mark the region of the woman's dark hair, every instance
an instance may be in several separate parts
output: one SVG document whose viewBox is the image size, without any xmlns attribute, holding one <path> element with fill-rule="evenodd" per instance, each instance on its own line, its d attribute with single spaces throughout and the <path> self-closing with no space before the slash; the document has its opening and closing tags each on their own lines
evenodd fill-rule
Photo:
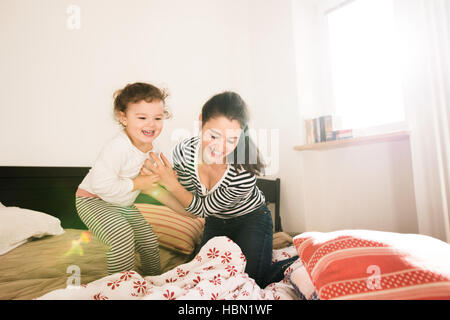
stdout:
<svg viewBox="0 0 450 320">
<path fill-rule="evenodd" d="M 212 118 L 216 118 L 221 116 L 226 117 L 229 121 L 235 120 L 239 122 L 242 132 L 235 150 L 227 156 L 226 162 L 231 164 L 237 169 L 243 169 L 257 175 L 263 174 L 265 166 L 262 161 L 259 150 L 250 137 L 248 128 L 249 116 L 247 106 L 243 99 L 235 92 L 227 91 L 216 95 L 209 99 L 204 105 L 202 109 L 202 125 Z"/>
<path fill-rule="evenodd" d="M 159 100 L 163 102 L 164 108 L 164 118 L 167 119 L 171 117 L 169 110 L 167 109 L 165 101 L 169 94 L 164 90 L 147 83 L 137 82 L 132 84 L 128 84 L 122 89 L 116 91 L 113 96 L 114 98 L 114 113 L 116 117 L 120 112 L 126 113 L 127 108 L 129 103 L 135 103 L 139 102 L 143 100 L 150 103 L 154 100 Z"/>
</svg>

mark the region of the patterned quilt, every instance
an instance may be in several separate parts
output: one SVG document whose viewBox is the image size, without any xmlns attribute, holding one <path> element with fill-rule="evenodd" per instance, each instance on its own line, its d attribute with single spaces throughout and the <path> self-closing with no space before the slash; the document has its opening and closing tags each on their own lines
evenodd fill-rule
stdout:
<svg viewBox="0 0 450 320">
<path fill-rule="evenodd" d="M 285 272 L 285 277 L 281 282 L 269 284 L 266 288 L 261 288 L 245 272 L 246 259 L 238 245 L 226 237 L 216 237 L 204 245 L 192 261 L 178 266 L 161 275 L 143 277 L 134 271 L 130 271 L 114 274 L 80 286 L 70 286 L 64 289 L 54 290 L 37 299 L 94 299 L 98 300 L 115 299 L 183 299 L 198 300 L 202 299 L 211 300 L 221 299 L 232 300 L 274 300 L 285 299 L 290 300 L 301 299 L 289 281 L 289 275 L 293 268 L 288 268 Z M 274 251 L 273 261 L 281 260 L 296 255 L 294 246 L 288 248 Z M 295 264 L 300 263 L 299 259 Z"/>
</svg>

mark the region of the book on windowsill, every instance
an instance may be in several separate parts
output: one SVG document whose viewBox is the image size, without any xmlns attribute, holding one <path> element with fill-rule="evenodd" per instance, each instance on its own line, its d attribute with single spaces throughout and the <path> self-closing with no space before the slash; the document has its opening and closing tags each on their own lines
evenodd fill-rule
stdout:
<svg viewBox="0 0 450 320">
<path fill-rule="evenodd" d="M 314 119 L 305 119 L 305 123 L 306 139 L 306 144 L 311 144 L 315 143 L 315 134 L 314 123 Z"/>
<path fill-rule="evenodd" d="M 333 131 L 333 118 L 330 114 L 325 116 L 322 116 L 317 118 L 311 119 L 305 119 L 306 143 L 309 144 L 317 143 L 335 140 L 337 139 L 337 136 L 344 137 L 347 132 L 343 133 L 339 133 L 338 131 Z"/>
<path fill-rule="evenodd" d="M 351 138 L 353 137 L 353 130 L 351 129 L 348 129 L 344 130 L 340 130 L 334 131 L 335 135 L 335 140 L 339 140 Z"/>
<path fill-rule="evenodd" d="M 320 120 L 319 118 L 315 118 L 314 120 L 313 118 L 314 128 L 314 143 L 322 142 L 321 141 L 321 135 Z"/>
</svg>

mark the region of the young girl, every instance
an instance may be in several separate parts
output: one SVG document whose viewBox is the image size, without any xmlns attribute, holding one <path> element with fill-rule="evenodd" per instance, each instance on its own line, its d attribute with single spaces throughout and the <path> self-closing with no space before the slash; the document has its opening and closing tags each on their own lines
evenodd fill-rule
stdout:
<svg viewBox="0 0 450 320">
<path fill-rule="evenodd" d="M 233 92 L 225 92 L 214 96 L 203 105 L 201 117 L 202 127 L 200 136 L 186 139 L 175 146 L 173 153 L 174 171 L 165 157 L 161 154 L 162 162 L 151 153 L 156 165 L 146 161 L 146 165 L 150 170 L 143 167 L 142 172 L 150 176 L 155 175 L 160 178 L 159 182 L 176 198 L 186 211 L 201 217 L 206 217 L 202 245 L 215 236 L 227 236 L 239 245 L 247 260 L 245 271 L 263 288 L 270 283 L 280 281 L 283 276 L 283 272 L 298 256 L 271 265 L 273 245 L 273 228 L 271 214 L 265 203 L 265 197 L 256 184 L 257 176 L 263 172 L 264 166 L 260 158 L 258 150 L 249 137 L 248 130 L 249 117 L 246 105 L 240 96 Z"/>
<path fill-rule="evenodd" d="M 146 275 L 156 275 L 160 273 L 160 260 L 158 242 L 152 228 L 133 204 L 141 190 L 154 188 L 158 176 L 145 176 L 139 175 L 140 170 L 150 151 L 155 151 L 154 141 L 159 135 L 163 127 L 163 120 L 169 116 L 165 106 L 166 93 L 152 85 L 144 83 L 133 83 L 115 93 L 114 112 L 116 118 L 123 128 L 116 136 L 105 145 L 89 172 L 80 185 L 76 193 L 76 208 L 81 219 L 93 234 L 109 248 L 106 254 L 109 274 L 134 269 L 135 257 L 135 251 L 139 252 L 142 269 Z"/>
</svg>

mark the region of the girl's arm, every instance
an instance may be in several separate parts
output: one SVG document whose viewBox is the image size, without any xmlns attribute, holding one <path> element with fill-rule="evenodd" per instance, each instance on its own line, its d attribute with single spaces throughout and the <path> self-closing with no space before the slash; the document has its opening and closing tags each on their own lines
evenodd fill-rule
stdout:
<svg viewBox="0 0 450 320">
<path fill-rule="evenodd" d="M 133 182 L 133 187 L 132 191 L 142 190 L 151 189 L 157 186 L 157 182 L 159 181 L 159 177 L 156 175 L 143 175 L 141 174 L 132 180 Z"/>
<path fill-rule="evenodd" d="M 149 176 L 144 179 L 135 179 L 119 177 L 120 169 L 127 161 L 128 146 L 120 139 L 116 138 L 105 145 L 96 160 L 93 166 L 90 170 L 90 182 L 89 182 L 92 193 L 96 194 L 102 199 L 110 203 L 127 206 L 133 203 L 136 193 L 132 193 L 137 189 L 135 182 L 142 186 L 146 185 L 147 187 L 151 186 L 153 182 Z"/>
</svg>

